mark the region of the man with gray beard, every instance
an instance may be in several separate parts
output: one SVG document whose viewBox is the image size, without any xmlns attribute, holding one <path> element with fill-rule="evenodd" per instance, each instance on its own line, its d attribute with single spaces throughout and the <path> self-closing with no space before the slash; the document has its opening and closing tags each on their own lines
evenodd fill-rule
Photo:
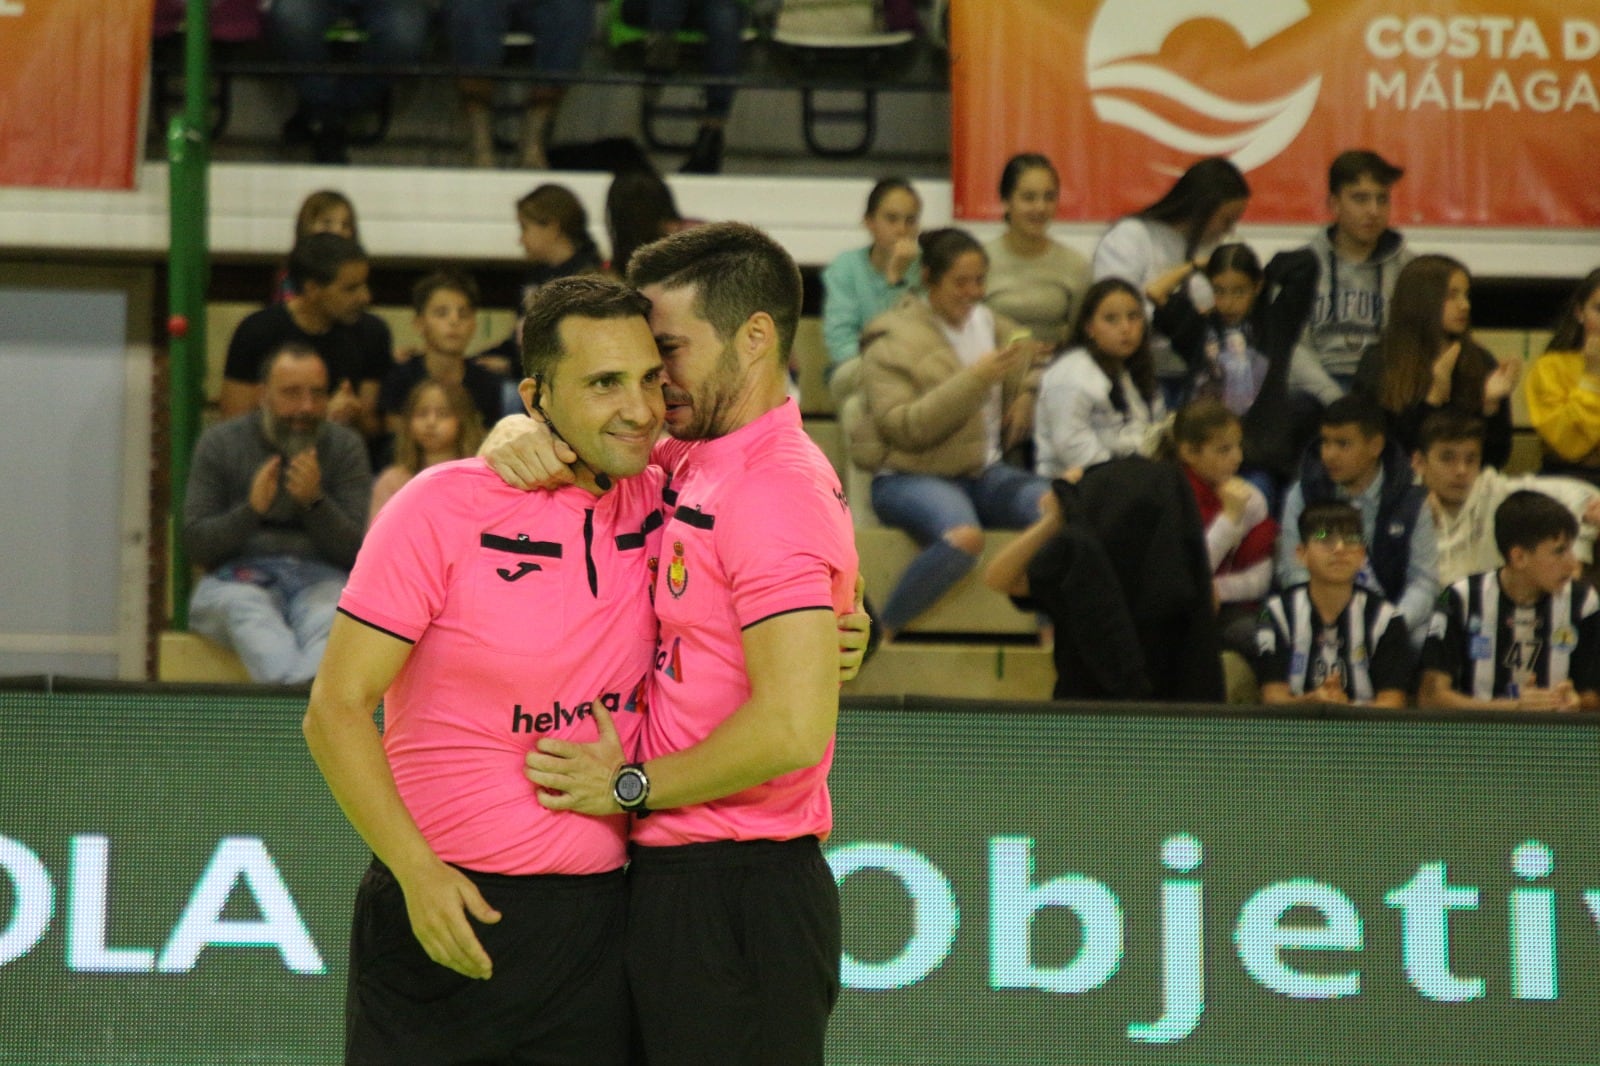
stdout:
<svg viewBox="0 0 1600 1066">
<path fill-rule="evenodd" d="M 364 442 L 354 431 L 328 421 L 329 375 L 322 358 L 309 347 L 290 343 L 271 354 L 262 365 L 262 397 L 259 409 L 213 426 L 202 435 L 196 447 L 184 507 L 182 535 L 191 558 L 206 570 L 190 600 L 190 625 L 197 632 L 237 651 L 254 681 L 297 685 L 311 681 L 320 662 L 341 590 L 362 540 L 372 480 Z"/>
</svg>

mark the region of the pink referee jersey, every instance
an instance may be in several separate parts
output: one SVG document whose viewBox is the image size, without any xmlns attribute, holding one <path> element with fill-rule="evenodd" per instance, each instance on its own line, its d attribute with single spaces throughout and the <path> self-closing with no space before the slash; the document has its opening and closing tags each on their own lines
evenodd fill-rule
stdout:
<svg viewBox="0 0 1600 1066">
<path fill-rule="evenodd" d="M 625 860 L 624 818 L 601 819 L 544 809 L 523 772 L 524 756 L 544 736 L 591 742 L 597 735 L 589 709 L 597 699 L 611 709 L 626 750 L 632 750 L 643 716 L 656 628 L 649 600 L 649 561 L 658 554 L 662 474 L 655 466 L 598 497 L 576 487 L 530 493 L 508 487 L 481 460 L 469 459 L 428 468 L 404 486 L 380 513 L 368 534 L 339 604 L 346 615 L 415 645 L 385 696 L 384 745 L 401 797 L 426 839 L 441 858 L 472 870 L 503 874 L 592 873 L 617 869 Z"/>
<path fill-rule="evenodd" d="M 655 454 L 671 472 L 654 598 L 660 630 L 650 708 L 641 738 L 641 760 L 697 744 L 747 700 L 751 692 L 741 642 L 742 630 L 779 614 L 812 608 L 837 613 L 851 609 L 858 565 L 849 510 L 832 467 L 803 431 L 798 409 L 792 400 L 725 437 L 697 442 L 662 441 Z M 656 812 L 634 822 L 633 840 L 650 846 L 719 840 L 789 839 L 809 835 L 825 838 L 831 828 L 831 806 L 826 782 L 834 747 L 831 742 L 821 764 L 709 803 Z"/>
</svg>

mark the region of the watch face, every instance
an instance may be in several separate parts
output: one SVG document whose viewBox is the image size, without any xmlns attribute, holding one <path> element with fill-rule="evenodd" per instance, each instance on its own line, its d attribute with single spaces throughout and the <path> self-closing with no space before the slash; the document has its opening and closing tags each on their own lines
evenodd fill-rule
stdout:
<svg viewBox="0 0 1600 1066">
<path fill-rule="evenodd" d="M 619 803 L 626 804 L 635 802 L 643 796 L 643 779 L 637 771 L 630 769 L 626 769 L 620 773 L 616 780 L 615 787 L 615 793 Z"/>
</svg>

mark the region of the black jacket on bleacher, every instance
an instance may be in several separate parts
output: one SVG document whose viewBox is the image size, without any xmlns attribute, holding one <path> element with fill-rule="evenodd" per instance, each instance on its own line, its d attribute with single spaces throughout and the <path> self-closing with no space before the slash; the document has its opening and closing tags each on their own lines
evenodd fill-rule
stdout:
<svg viewBox="0 0 1600 1066">
<path fill-rule="evenodd" d="M 1177 465 L 1130 456 L 1089 467 L 1078 486 L 1057 480 L 1053 486 L 1062 509 L 1064 529 L 1035 556 L 1028 569 L 1030 597 L 1018 604 L 1045 612 L 1056 625 L 1054 659 L 1058 676 L 1053 694 L 1056 699 L 1220 702 L 1224 697 L 1219 637 L 1212 605 L 1212 577 L 1195 497 Z"/>
</svg>

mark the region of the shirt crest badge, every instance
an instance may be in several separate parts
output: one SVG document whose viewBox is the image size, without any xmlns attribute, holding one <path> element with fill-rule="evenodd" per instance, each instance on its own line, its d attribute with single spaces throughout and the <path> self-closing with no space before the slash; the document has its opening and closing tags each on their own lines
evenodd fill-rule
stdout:
<svg viewBox="0 0 1600 1066">
<path fill-rule="evenodd" d="M 669 590 L 674 598 L 681 598 L 686 588 L 688 580 L 687 568 L 684 556 L 684 544 L 680 541 L 674 541 L 673 546 L 673 556 L 668 566 L 667 573 L 667 583 Z"/>
</svg>

